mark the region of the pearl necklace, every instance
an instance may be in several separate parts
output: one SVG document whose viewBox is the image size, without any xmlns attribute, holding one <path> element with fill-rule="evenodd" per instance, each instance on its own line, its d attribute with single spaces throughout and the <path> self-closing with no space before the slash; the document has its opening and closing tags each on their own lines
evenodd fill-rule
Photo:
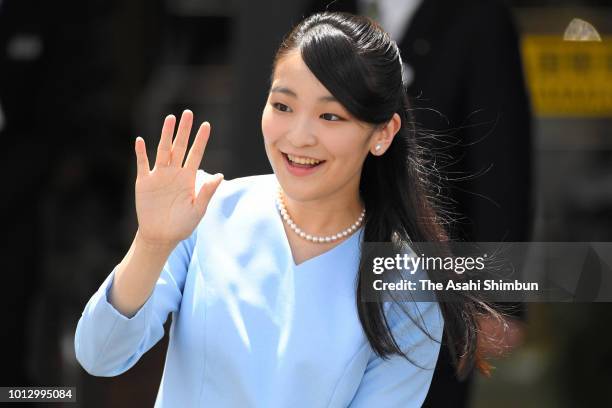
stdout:
<svg viewBox="0 0 612 408">
<path fill-rule="evenodd" d="M 300 229 L 294 222 L 289 215 L 284 203 L 282 194 L 282 190 L 279 184 L 277 199 L 277 203 L 281 216 L 288 225 L 296 234 L 302 238 L 315 243 L 330 243 L 347 236 L 356 231 L 362 223 L 365 215 L 365 207 L 362 211 L 356 222 L 349 227 L 339 233 L 328 236 L 315 236 L 307 233 Z"/>
</svg>

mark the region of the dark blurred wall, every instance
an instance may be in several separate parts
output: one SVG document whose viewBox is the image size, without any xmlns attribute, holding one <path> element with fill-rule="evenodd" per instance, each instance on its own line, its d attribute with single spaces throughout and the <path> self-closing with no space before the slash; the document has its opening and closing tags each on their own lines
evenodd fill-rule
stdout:
<svg viewBox="0 0 612 408">
<path fill-rule="evenodd" d="M 1 137 L 5 142 L 5 157 L 1 162 L 4 185 L 3 213 L 5 229 L 10 235 L 2 249 L 6 272 L 0 289 L 4 310 L 10 310 L 3 319 L 2 340 L 3 346 L 0 385 L 44 385 L 77 384 L 72 362 L 64 344 L 86 301 L 125 247 L 121 232 L 125 211 L 124 190 L 131 184 L 133 131 L 131 122 L 134 99 L 140 93 L 158 49 L 159 35 L 154 2 L 71 1 L 49 2 L 34 0 L 3 0 L 0 5 L 0 104 L 2 111 Z"/>
<path fill-rule="evenodd" d="M 108 127 L 108 86 L 111 81 L 110 62 L 104 60 L 109 48 L 104 40 L 106 35 L 104 22 L 111 10 L 111 3 L 105 2 L 50 2 L 31 0 L 4 0 L 0 6 L 0 98 L 4 119 L 2 138 L 5 142 L 5 158 L 1 161 L 5 190 L 3 205 L 4 225 L 10 236 L 3 248 L 3 258 L 8 271 L 3 282 L 1 297 L 7 309 L 13 311 L 6 316 L 3 329 L 5 362 L 1 384 L 29 384 L 39 381 L 26 373 L 25 360 L 26 347 L 31 341 L 25 335 L 35 296 L 49 289 L 44 271 L 44 232 L 41 215 L 46 190 L 58 174 L 63 173 L 68 184 L 84 175 L 74 167 L 74 153 L 78 151 L 89 160 L 94 152 L 87 149 L 93 140 L 99 140 Z"/>
</svg>

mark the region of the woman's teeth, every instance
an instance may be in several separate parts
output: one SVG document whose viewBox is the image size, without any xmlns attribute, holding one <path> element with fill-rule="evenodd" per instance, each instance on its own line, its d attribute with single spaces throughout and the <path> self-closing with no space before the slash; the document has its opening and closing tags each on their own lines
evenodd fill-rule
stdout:
<svg viewBox="0 0 612 408">
<path fill-rule="evenodd" d="M 289 154 L 287 154 L 288 159 L 292 162 L 299 164 L 310 165 L 316 165 L 322 162 L 321 160 L 318 160 L 311 158 L 296 156 Z"/>
</svg>

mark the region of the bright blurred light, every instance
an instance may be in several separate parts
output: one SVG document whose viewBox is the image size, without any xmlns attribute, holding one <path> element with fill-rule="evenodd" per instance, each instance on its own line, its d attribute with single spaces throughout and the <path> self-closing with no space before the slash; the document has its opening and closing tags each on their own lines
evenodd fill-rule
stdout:
<svg viewBox="0 0 612 408">
<path fill-rule="evenodd" d="M 588 22 L 578 18 L 574 18 L 569 24 L 565 31 L 563 39 L 566 41 L 601 41 L 601 37 L 596 29 Z"/>
</svg>

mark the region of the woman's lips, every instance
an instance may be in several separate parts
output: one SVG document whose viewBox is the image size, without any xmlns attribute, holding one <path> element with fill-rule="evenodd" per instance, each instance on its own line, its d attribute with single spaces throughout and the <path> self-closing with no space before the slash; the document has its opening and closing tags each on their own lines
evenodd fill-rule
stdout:
<svg viewBox="0 0 612 408">
<path fill-rule="evenodd" d="M 292 174 L 296 176 L 305 176 L 310 175 L 318 171 L 321 166 L 326 162 L 322 161 L 315 165 L 298 164 L 290 161 L 286 153 L 282 153 L 283 159 L 285 163 L 287 170 Z"/>
</svg>

